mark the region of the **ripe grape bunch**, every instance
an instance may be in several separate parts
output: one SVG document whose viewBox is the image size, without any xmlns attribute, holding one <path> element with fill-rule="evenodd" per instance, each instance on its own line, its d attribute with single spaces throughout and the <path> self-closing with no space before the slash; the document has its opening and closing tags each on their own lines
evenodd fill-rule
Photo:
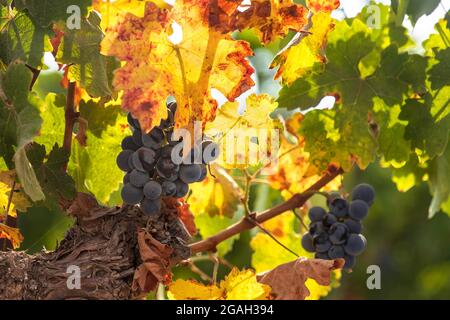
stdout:
<svg viewBox="0 0 450 320">
<path fill-rule="evenodd" d="M 184 144 L 181 138 L 175 141 L 174 136 L 174 117 L 177 106 L 175 102 L 168 103 L 168 118 L 161 121 L 160 125 L 154 128 L 148 133 L 143 132 L 138 121 L 128 114 L 128 122 L 132 131 L 132 135 L 125 138 L 122 142 L 122 151 L 117 158 L 117 166 L 126 173 L 123 180 L 124 186 L 120 195 L 125 203 L 131 205 L 140 205 L 141 210 L 146 214 L 155 218 L 160 216 L 163 197 L 182 198 L 189 193 L 189 184 L 203 181 L 207 175 L 207 165 L 218 157 L 218 145 L 210 140 L 201 141 L 201 146 L 193 146 L 187 154 L 183 155 Z"/>
<path fill-rule="evenodd" d="M 312 207 L 309 211 L 309 216 L 311 223 L 309 227 L 309 232 L 305 233 L 302 238 L 302 246 L 306 251 L 315 253 L 315 258 L 320 259 L 328 260 L 341 258 L 345 259 L 344 269 L 352 269 L 356 261 L 355 257 L 360 255 L 365 250 L 367 243 L 366 238 L 361 234 L 362 228 L 362 221 L 368 214 L 369 208 L 373 203 L 375 196 L 375 192 L 372 186 L 365 184 L 360 184 L 353 189 L 351 197 L 351 202 L 345 199 L 339 193 L 330 193 L 327 203 L 329 208 L 329 213 L 323 207 Z"/>
</svg>

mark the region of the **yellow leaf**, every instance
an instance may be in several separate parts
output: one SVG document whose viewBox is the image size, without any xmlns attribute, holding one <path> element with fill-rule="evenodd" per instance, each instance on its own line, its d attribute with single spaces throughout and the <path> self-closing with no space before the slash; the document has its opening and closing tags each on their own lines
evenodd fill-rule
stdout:
<svg viewBox="0 0 450 320">
<path fill-rule="evenodd" d="M 253 54 L 247 42 L 233 40 L 230 34 L 218 31 L 209 15 L 211 3 L 206 1 L 199 2 L 192 0 L 177 0 L 171 9 L 163 9 L 150 2 L 147 3 L 144 17 L 139 17 L 131 13 L 126 13 L 114 26 L 110 26 L 102 43 L 102 54 L 116 56 L 124 65 L 116 71 L 114 81 L 115 88 L 123 91 L 123 107 L 139 119 L 143 129 L 147 131 L 160 123 L 161 119 L 167 118 L 166 98 L 173 95 L 176 99 L 178 106 L 175 118 L 177 127 L 191 127 L 194 121 L 200 121 L 204 124 L 214 119 L 218 103 L 211 97 L 211 88 L 218 90 L 231 101 L 254 85 L 251 76 L 253 69 L 245 58 Z M 180 27 L 180 32 L 174 34 L 173 25 Z M 175 35 L 179 38 L 171 38 Z"/>
<path fill-rule="evenodd" d="M 270 291 L 270 287 L 266 285 L 258 283 L 254 271 L 248 270 L 239 271 L 237 268 L 233 268 L 229 275 L 225 277 L 225 279 L 220 282 L 219 286 L 215 285 L 204 285 L 193 280 L 183 280 L 179 279 L 169 285 L 168 292 L 169 299 L 180 300 L 265 300 L 268 298 Z"/>
<path fill-rule="evenodd" d="M 226 300 L 266 300 L 270 292 L 270 287 L 257 282 L 257 279 L 254 271 L 250 270 L 246 270 L 240 271 L 236 268 L 233 268 L 229 275 L 220 283 L 220 287 L 224 289 L 226 293 Z"/>
<path fill-rule="evenodd" d="M 11 241 L 12 244 L 14 249 L 17 249 L 20 245 L 20 244 L 23 240 L 23 236 L 17 228 L 13 228 L 1 223 L 0 224 L 0 238 L 5 238 Z"/>
<path fill-rule="evenodd" d="M 326 12 L 330 12 L 340 7 L 340 0 L 307 0 L 306 4 L 308 8 L 312 10 L 314 12 L 319 12 L 321 11 Z"/>
<path fill-rule="evenodd" d="M 243 196 L 243 192 L 239 186 L 227 172 L 227 171 L 217 165 L 210 165 L 211 171 L 215 178 L 209 174 L 204 181 L 190 185 L 192 192 L 188 199 L 190 209 L 195 216 L 206 214 L 210 216 L 218 215 L 221 216 L 233 217 L 241 198 Z"/>
<path fill-rule="evenodd" d="M 331 18 L 330 14 L 322 12 L 320 12 L 312 17 L 313 26 L 310 30 L 311 34 L 302 39 L 298 44 L 289 46 L 277 56 L 271 66 L 271 68 L 278 66 L 280 66 L 276 74 L 276 78 L 282 77 L 284 83 L 290 85 L 296 80 L 303 76 L 313 67 L 315 63 L 326 63 L 325 48 L 327 41 L 328 34 L 334 29 L 335 24 L 335 20 Z"/>
<path fill-rule="evenodd" d="M 218 164 L 225 168 L 244 168 L 257 165 L 267 159 L 264 157 L 271 149 L 271 139 L 276 139 L 278 143 L 277 121 L 270 118 L 270 114 L 276 109 L 278 105 L 274 98 L 266 94 L 257 95 L 253 94 L 246 99 L 246 108 L 243 113 L 239 113 L 239 106 L 237 102 L 232 102 L 226 103 L 218 110 L 218 114 L 214 121 L 207 124 L 205 132 L 207 136 L 215 137 L 220 146 L 220 155 L 216 162 Z"/>
<path fill-rule="evenodd" d="M 307 9 L 303 6 L 295 3 L 291 0 L 253 0 L 248 8 L 242 12 L 236 12 L 234 18 L 236 25 L 240 30 L 248 28 L 252 28 L 256 33 L 264 44 L 267 44 L 275 40 L 279 37 L 285 37 L 290 30 L 295 31 L 300 31 L 307 22 Z"/>
<path fill-rule="evenodd" d="M 6 217 L 6 211 L 8 204 L 13 183 L 16 178 L 16 174 L 14 170 L 0 172 L 0 221 Z M 15 217 L 17 216 L 16 210 L 24 212 L 31 206 L 31 204 L 21 188 L 20 184 L 16 182 L 13 195 L 11 199 L 11 203 L 9 209 L 8 215 Z"/>
</svg>

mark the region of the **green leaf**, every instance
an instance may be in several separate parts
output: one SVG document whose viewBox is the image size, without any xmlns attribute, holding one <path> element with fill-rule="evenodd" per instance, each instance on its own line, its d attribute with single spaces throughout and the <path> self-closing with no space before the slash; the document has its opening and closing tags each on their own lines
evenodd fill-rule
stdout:
<svg viewBox="0 0 450 320">
<path fill-rule="evenodd" d="M 27 154 L 34 169 L 37 177 L 47 197 L 45 205 L 50 208 L 54 208 L 58 206 L 58 202 L 61 197 L 68 200 L 73 199 L 76 192 L 74 181 L 65 171 L 65 166 L 69 160 L 69 155 L 67 151 L 55 144 L 47 156 L 45 146 L 33 143 L 27 152 Z"/>
<path fill-rule="evenodd" d="M 6 73 L 0 77 L 0 131 L 4 133 L 0 138 L 2 149 L 7 152 L 13 145 L 16 150 L 13 158 L 18 176 L 22 184 L 25 191 L 33 201 L 39 201 L 44 199 L 45 197 L 27 158 L 25 151 L 25 147 L 29 144 L 38 133 L 42 123 L 39 111 L 40 102 L 34 95 L 29 93 L 29 88 L 32 77 L 31 71 L 21 62 L 14 62 L 8 66 Z M 2 156 L 10 156 L 7 154 L 2 154 Z M 11 160 L 7 158 L 7 163 Z"/>
<path fill-rule="evenodd" d="M 412 22 L 413 26 L 416 24 L 420 17 L 426 15 L 430 15 L 440 4 L 441 0 L 425 0 L 427 1 L 421 0 L 392 0 L 392 6 L 395 12 L 403 11 L 409 16 Z M 405 6 L 404 10 L 401 10 L 402 4 Z"/>
<path fill-rule="evenodd" d="M 100 44 L 104 35 L 100 27 L 101 19 L 97 12 L 92 11 L 88 18 L 81 21 L 81 30 L 69 30 L 64 26 L 64 35 L 56 61 L 66 64 L 74 64 L 69 68 L 70 78 L 79 82 L 81 86 L 87 90 L 88 94 L 94 97 L 104 97 L 111 96 L 113 92 L 112 86 L 113 72 L 120 65 L 114 58 L 105 56 L 100 54 Z"/>
<path fill-rule="evenodd" d="M 431 82 L 431 87 L 433 90 L 437 90 L 445 86 L 450 86 L 450 48 L 446 48 L 446 49 L 438 51 L 435 56 L 435 58 L 439 62 L 433 66 L 429 72 L 429 78 Z"/>
<path fill-rule="evenodd" d="M 81 17 L 79 18 L 86 16 L 88 9 L 88 7 L 92 4 L 92 0 L 79 0 L 75 2 L 75 4 L 73 0 L 17 0 L 15 1 L 17 9 L 22 10 L 27 9 L 30 14 L 34 17 L 40 26 L 45 27 L 49 27 L 53 23 L 59 21 L 66 21 L 70 16 L 72 14 L 67 12 L 69 7 L 73 5 L 77 5 L 80 9 Z"/>
<path fill-rule="evenodd" d="M 429 218 L 433 218 L 436 213 L 440 210 L 442 205 L 449 199 L 450 193 L 450 148 L 447 148 L 447 151 L 442 156 L 435 159 L 432 163 L 430 169 L 430 187 L 433 198 L 432 202 L 429 208 Z"/>
<path fill-rule="evenodd" d="M 53 36 L 53 31 L 49 28 L 40 27 L 26 12 L 20 12 L 11 19 L 8 19 L 0 34 L 0 59 L 6 64 L 8 64 L 15 60 L 20 59 L 36 69 L 42 67 L 43 61 L 43 55 L 45 51 L 51 51 L 51 45 L 48 38 Z"/>
<path fill-rule="evenodd" d="M 93 193 L 100 202 L 107 203 L 112 193 L 118 189 L 123 178 L 124 173 L 118 169 L 116 162 L 116 158 L 121 150 L 121 142 L 125 136 L 130 134 L 127 123 L 126 116 L 122 114 L 120 105 L 112 103 L 105 105 L 91 100 L 87 102 L 81 101 L 80 108 L 81 117 L 88 121 L 87 140 L 87 147 L 81 147 L 76 141 L 73 145 L 71 162 L 69 164 L 69 171 L 71 175 L 75 180 L 77 188 L 81 191 L 85 191 Z"/>
</svg>

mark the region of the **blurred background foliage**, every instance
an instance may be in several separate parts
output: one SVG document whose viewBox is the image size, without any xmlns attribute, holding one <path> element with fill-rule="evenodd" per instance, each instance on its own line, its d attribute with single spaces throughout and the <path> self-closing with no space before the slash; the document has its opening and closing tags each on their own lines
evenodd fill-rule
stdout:
<svg viewBox="0 0 450 320">
<path fill-rule="evenodd" d="M 355 170 L 345 176 L 343 190 L 351 190 L 353 186 L 363 182 L 371 183 L 377 191 L 377 199 L 364 226 L 364 233 L 368 241 L 367 251 L 360 257 L 352 273 L 343 273 L 340 284 L 324 299 L 450 299 L 450 217 L 441 211 L 431 221 L 427 217 L 428 207 L 432 199 L 426 183 L 417 186 L 404 193 L 398 191 L 392 180 L 392 171 L 374 164 L 364 171 Z M 32 253 L 43 249 L 53 250 L 73 221 L 61 212 L 42 207 L 33 207 L 26 213 L 18 213 L 18 225 L 25 238 L 20 249 Z M 219 253 L 224 262 L 219 267 L 219 279 L 229 273 L 228 263 L 243 268 L 254 267 L 265 253 L 270 260 L 275 252 L 280 260 L 293 260 L 295 257 L 271 240 L 267 242 L 268 247 L 262 249 L 268 252 L 255 252 L 251 245 L 259 231 L 254 229 L 243 233 L 223 246 Z M 262 47 L 251 30 L 236 34 L 236 38 L 249 41 L 256 53 L 251 61 L 256 70 L 257 92 L 266 92 L 276 96 L 280 88 L 279 84 L 273 81 L 274 71 L 267 68 L 279 48 L 286 44 L 289 39 L 274 43 L 267 48 Z M 76 159 L 71 161 L 70 169 L 73 175 L 77 173 L 77 161 L 88 161 L 89 157 L 100 157 L 94 161 L 104 164 L 104 170 L 110 167 L 115 169 L 114 161 L 116 152 L 120 147 L 118 133 L 112 132 L 112 127 L 106 124 L 104 132 L 91 132 L 89 139 L 95 141 L 96 145 L 82 154 L 75 152 Z M 50 92 L 54 97 L 55 103 L 65 91 L 60 85 L 62 76 L 57 70 L 42 71 L 34 90 L 44 99 Z M 266 209 L 284 200 L 280 192 L 265 185 L 255 185 L 251 191 L 251 210 Z M 235 222 L 242 214 L 239 210 L 234 218 L 199 216 L 196 222 L 203 236 L 213 233 Z M 96 193 L 92 186 L 103 184 L 101 198 L 109 205 L 120 204 L 117 188 L 113 185 L 111 190 L 104 189 L 103 185 L 109 185 L 109 181 L 101 181 L 102 177 L 97 177 L 93 183 L 77 187 L 83 191 L 90 191 Z M 283 219 L 296 231 L 291 234 L 282 234 L 282 238 L 290 244 L 290 248 L 302 254 L 299 237 L 302 227 L 293 214 L 287 213 Z M 366 272 L 368 265 L 379 265 L 381 269 L 381 290 L 369 290 L 365 284 L 368 276 Z M 103 116 L 90 121 L 121 122 L 125 123 L 125 115 L 119 111 L 119 107 L 112 104 Z M 201 281 L 199 274 L 184 266 L 174 268 L 174 278 L 195 278 Z M 213 265 L 207 257 L 200 257 L 194 262 L 207 276 L 213 273 Z M 88 106 L 82 106 L 81 111 L 87 119 L 90 115 Z M 344 8 L 336 15 L 344 19 L 348 14 Z M 314 197 L 310 202 L 314 204 L 320 203 L 321 199 Z M 357 0 L 359 8 L 367 2 Z M 96 177 L 96 171 L 86 173 L 92 177 Z M 344 1 L 349 9 L 352 1 Z M 321 295 L 316 287 L 315 293 L 317 298 Z M 422 40 L 424 35 L 415 35 Z M 114 175 L 121 174 L 114 170 Z M 103 152 L 97 148 L 104 148 Z"/>
</svg>

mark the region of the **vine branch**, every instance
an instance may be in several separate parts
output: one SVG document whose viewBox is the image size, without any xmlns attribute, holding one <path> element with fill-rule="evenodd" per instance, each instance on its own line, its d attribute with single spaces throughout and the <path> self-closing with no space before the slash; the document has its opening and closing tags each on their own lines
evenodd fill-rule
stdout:
<svg viewBox="0 0 450 320">
<path fill-rule="evenodd" d="M 338 169 L 333 167 L 328 169 L 327 173 L 313 185 L 307 189 L 304 193 L 294 195 L 288 200 L 272 208 L 255 215 L 253 220 L 261 224 L 285 212 L 301 207 L 314 193 L 314 191 L 318 191 L 344 172 L 341 168 Z M 191 244 L 190 247 L 193 254 L 208 251 L 215 251 L 218 244 L 244 231 L 252 229 L 256 225 L 244 217 L 243 219 L 218 233 L 208 238 Z"/>
<path fill-rule="evenodd" d="M 69 80 L 68 87 L 66 104 L 65 113 L 65 130 L 64 134 L 63 147 L 70 155 L 71 151 L 73 136 L 73 131 L 75 123 L 77 122 L 79 117 L 79 113 L 75 111 L 75 102 L 76 86 L 76 82 L 70 82 Z"/>
</svg>

